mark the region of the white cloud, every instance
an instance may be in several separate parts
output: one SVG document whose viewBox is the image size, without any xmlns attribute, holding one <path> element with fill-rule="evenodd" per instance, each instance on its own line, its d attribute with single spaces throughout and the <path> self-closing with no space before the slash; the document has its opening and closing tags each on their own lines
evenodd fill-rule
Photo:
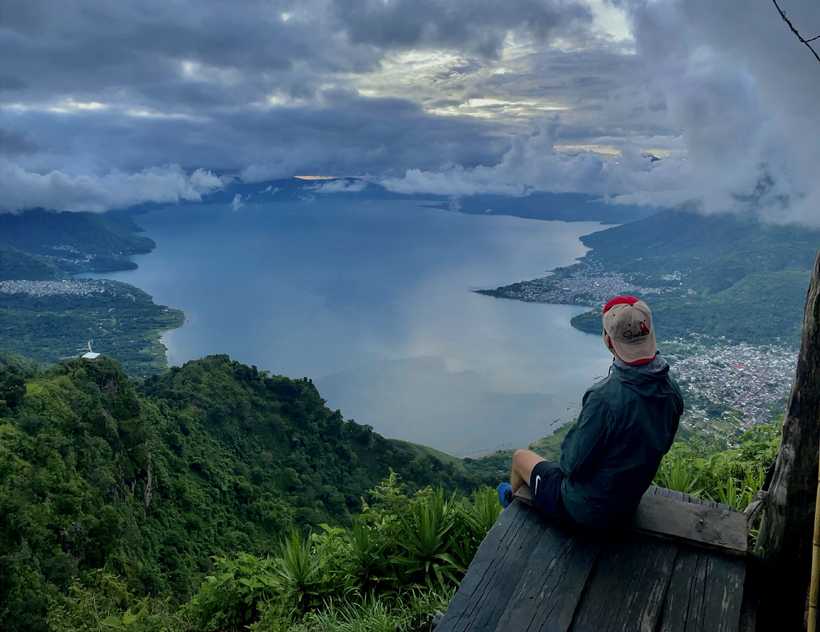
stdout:
<svg viewBox="0 0 820 632">
<path fill-rule="evenodd" d="M 189 174 L 177 165 L 147 169 L 134 173 L 112 172 L 102 175 L 76 175 L 56 170 L 45 173 L 29 171 L 6 160 L 0 160 L 0 189 L 3 193 L 0 203 L 0 210 L 8 212 L 37 207 L 69 211 L 82 211 L 101 212 L 116 208 L 122 208 L 146 202 L 171 203 L 186 200 L 199 201 L 203 195 L 222 188 L 224 181 L 209 171 L 197 170 Z"/>
<path fill-rule="evenodd" d="M 455 165 L 438 170 L 408 169 L 402 177 L 384 177 L 383 184 L 395 191 L 462 195 L 482 192 L 521 195 L 530 190 L 591 192 L 607 196 L 617 202 L 662 205 L 696 204 L 704 212 L 752 212 L 769 221 L 820 224 L 820 147 L 812 131 L 820 128 L 820 69 L 766 5 L 751 6 L 741 0 L 731 0 L 718 6 L 706 0 L 626 1 L 635 48 L 621 57 L 629 64 L 615 67 L 618 82 L 593 98 L 574 102 L 539 131 L 516 135 L 511 148 L 497 163 L 469 168 Z M 820 24 L 820 5 L 803 2 L 800 15 L 807 24 Z M 565 150 L 585 147 L 607 148 L 607 152 L 582 153 Z M 661 147 L 662 161 L 649 161 L 646 155 Z M 642 125 L 649 133 L 637 134 Z"/>
<path fill-rule="evenodd" d="M 242 199 L 242 195 L 237 193 L 234 196 L 231 203 L 231 209 L 235 212 L 241 209 L 244 205 Z"/>
<path fill-rule="evenodd" d="M 353 193 L 363 191 L 367 186 L 367 181 L 360 179 L 335 179 L 320 184 L 311 189 L 318 193 Z"/>
<path fill-rule="evenodd" d="M 4 25 L 13 35 L 0 43 L 0 153 L 11 163 L 0 164 L 5 209 L 36 205 L 99 210 L 131 201 L 187 199 L 212 186 L 195 175 L 147 167 L 171 162 L 235 173 L 247 183 L 302 174 L 373 174 L 393 190 L 458 195 L 485 191 L 521 195 L 530 190 L 591 192 L 624 201 L 669 205 L 698 200 L 705 212 L 750 209 L 773 221 L 820 222 L 820 147 L 813 132 L 820 128 L 820 72 L 814 59 L 781 22 L 770 3 L 741 0 L 517 0 L 509 12 L 477 0 L 371 2 L 315 0 L 252 3 L 239 16 L 223 3 L 148 3 L 137 10 L 116 5 L 64 20 L 34 0 L 9 11 Z M 789 0 L 789 12 L 808 34 L 820 29 L 820 4 L 813 0 Z M 195 7 L 202 20 L 192 32 L 188 16 Z M 531 129 L 543 117 L 552 117 L 540 130 Z M 152 24 L 158 14 L 164 24 L 158 33 Z M 645 159 L 645 152 L 661 156 L 659 163 Z M 107 64 L 98 65 L 100 50 L 106 51 Z M 124 46 L 110 47 L 111 32 Z"/>
<path fill-rule="evenodd" d="M 602 156 L 591 152 L 568 154 L 556 150 L 554 140 L 558 126 L 554 123 L 543 125 L 527 136 L 521 136 L 514 139 L 511 147 L 496 165 L 481 165 L 470 168 L 454 165 L 439 171 L 408 170 L 401 178 L 382 178 L 381 183 L 390 190 L 402 193 L 431 193 L 447 195 L 467 195 L 479 193 L 490 193 L 522 196 L 533 190 L 544 190 L 560 192 L 592 191 L 604 194 L 609 192 L 607 171 L 612 167 Z"/>
</svg>

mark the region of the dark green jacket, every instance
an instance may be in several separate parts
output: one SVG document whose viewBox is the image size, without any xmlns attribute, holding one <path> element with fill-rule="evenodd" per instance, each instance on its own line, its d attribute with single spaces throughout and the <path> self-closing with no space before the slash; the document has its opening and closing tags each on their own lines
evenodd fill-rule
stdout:
<svg viewBox="0 0 820 632">
<path fill-rule="evenodd" d="M 608 377 L 590 388 L 584 395 L 582 409 L 577 422 L 562 443 L 560 466 L 565 476 L 561 489 L 564 506 L 577 523 L 593 527 L 604 527 L 619 523 L 631 516 L 655 475 L 661 460 L 672 444 L 683 409 L 681 390 L 669 375 L 669 365 L 658 355 L 652 363 L 644 367 L 632 367 L 614 364 Z"/>
</svg>

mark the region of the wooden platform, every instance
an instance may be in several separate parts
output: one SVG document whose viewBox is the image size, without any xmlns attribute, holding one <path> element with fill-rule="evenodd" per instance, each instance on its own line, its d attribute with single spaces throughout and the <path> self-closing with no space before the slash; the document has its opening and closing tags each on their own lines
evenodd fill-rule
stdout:
<svg viewBox="0 0 820 632">
<path fill-rule="evenodd" d="M 518 499 L 505 510 L 480 547 L 437 632 L 475 631 L 553 631 L 594 632 L 617 631 L 678 632 L 712 631 L 731 632 L 739 631 L 746 567 L 745 558 L 736 551 L 707 548 L 678 534 L 666 539 L 637 529 L 606 537 L 566 531 L 544 520 Z M 680 515 L 698 515 L 703 507 L 736 513 L 714 503 L 705 503 L 678 493 L 654 489 L 649 494 L 672 498 Z M 701 527 L 701 531 L 711 529 L 708 519 Z"/>
</svg>

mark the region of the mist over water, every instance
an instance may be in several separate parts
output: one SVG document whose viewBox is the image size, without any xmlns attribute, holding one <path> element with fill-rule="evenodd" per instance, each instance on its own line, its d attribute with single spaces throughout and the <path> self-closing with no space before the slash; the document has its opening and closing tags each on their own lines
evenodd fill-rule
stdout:
<svg viewBox="0 0 820 632">
<path fill-rule="evenodd" d="M 134 284 L 152 294 L 157 302 L 185 310 L 187 323 L 164 337 L 172 365 L 213 353 L 227 353 L 235 359 L 283 375 L 312 378 L 330 406 L 385 435 L 422 443 L 459 455 L 476 454 L 501 448 L 522 446 L 551 432 L 556 419 L 571 419 L 577 412 L 584 389 L 607 371 L 609 359 L 598 338 L 572 330 L 568 320 L 582 308 L 523 303 L 482 296 L 469 291 L 542 275 L 546 270 L 566 264 L 586 252 L 577 237 L 601 228 L 597 223 L 545 222 L 498 216 L 474 216 L 426 208 L 407 201 L 339 201 L 319 198 L 303 202 L 248 204 L 235 213 L 227 205 L 195 205 L 160 209 L 136 218 L 158 245 L 153 253 L 136 259 L 140 269 L 106 276 Z"/>
</svg>

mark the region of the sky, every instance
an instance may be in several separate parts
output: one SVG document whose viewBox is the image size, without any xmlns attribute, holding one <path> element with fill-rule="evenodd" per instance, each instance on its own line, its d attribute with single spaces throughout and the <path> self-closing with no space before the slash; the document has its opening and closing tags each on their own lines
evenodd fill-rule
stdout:
<svg viewBox="0 0 820 632">
<path fill-rule="evenodd" d="M 248 0 L 239 4 L 212 0 L 145 0 L 137 2 L 2 0 L 0 4 L 0 210 L 15 211 L 32 207 L 98 211 L 144 202 L 195 200 L 235 179 L 257 182 L 299 175 L 362 176 L 396 191 L 457 196 L 483 192 L 523 195 L 530 191 L 581 191 L 623 202 L 670 206 L 686 204 L 708 212 L 753 212 L 770 221 L 820 224 L 820 106 L 820 63 L 793 37 L 769 0 L 357 0 Z M 820 4 L 815 0 L 781 0 L 782 6 L 807 38 L 820 34 Z"/>
</svg>

